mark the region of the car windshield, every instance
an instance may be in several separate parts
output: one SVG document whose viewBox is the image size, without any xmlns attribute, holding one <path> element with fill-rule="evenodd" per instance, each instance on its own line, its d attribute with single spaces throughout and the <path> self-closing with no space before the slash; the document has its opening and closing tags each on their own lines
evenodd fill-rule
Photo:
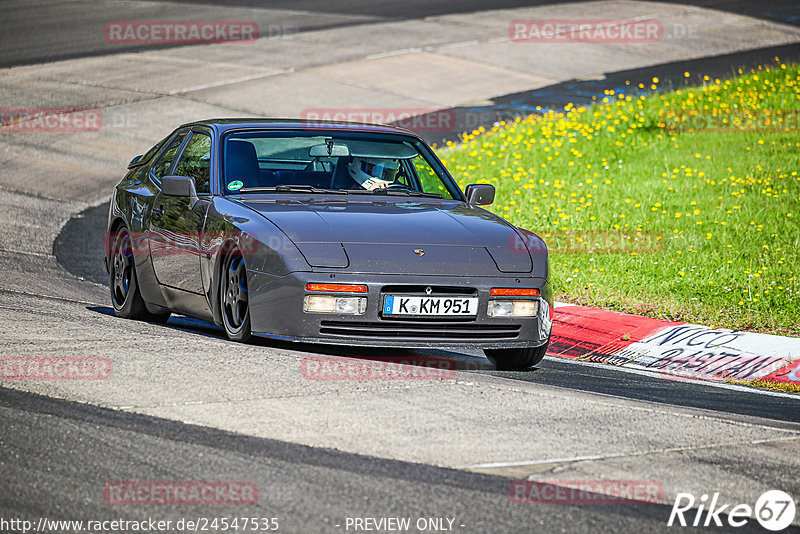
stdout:
<svg viewBox="0 0 800 534">
<path fill-rule="evenodd" d="M 224 140 L 222 189 L 228 194 L 275 192 L 306 192 L 340 194 L 363 194 L 417 196 L 451 199 L 460 197 L 457 187 L 444 172 L 423 143 L 413 138 L 395 135 L 312 132 L 245 131 L 228 133 Z"/>
</svg>

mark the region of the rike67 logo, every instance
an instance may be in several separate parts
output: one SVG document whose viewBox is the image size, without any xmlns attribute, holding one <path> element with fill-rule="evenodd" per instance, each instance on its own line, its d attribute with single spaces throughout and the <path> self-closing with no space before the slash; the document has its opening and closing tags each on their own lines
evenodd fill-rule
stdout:
<svg viewBox="0 0 800 534">
<path fill-rule="evenodd" d="M 709 498 L 709 494 L 703 494 L 698 500 L 692 493 L 678 493 L 668 520 L 667 526 L 679 525 L 683 527 L 741 527 L 747 524 L 750 519 L 754 517 L 763 528 L 772 531 L 780 531 L 792 524 L 796 513 L 796 505 L 794 499 L 785 492 L 778 490 L 771 490 L 762 494 L 757 500 L 753 508 L 748 504 L 731 505 L 720 501 L 720 495 L 717 491 Z"/>
</svg>

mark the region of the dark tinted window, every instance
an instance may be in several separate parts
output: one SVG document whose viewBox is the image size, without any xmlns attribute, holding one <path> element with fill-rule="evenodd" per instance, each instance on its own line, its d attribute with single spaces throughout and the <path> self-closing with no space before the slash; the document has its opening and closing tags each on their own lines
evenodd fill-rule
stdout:
<svg viewBox="0 0 800 534">
<path fill-rule="evenodd" d="M 182 132 L 175 137 L 165 152 L 161 156 L 157 163 L 153 167 L 153 174 L 160 180 L 168 172 L 172 165 L 173 161 L 180 146 L 186 135 L 186 133 Z"/>
<path fill-rule="evenodd" d="M 161 149 L 164 145 L 170 138 L 172 134 L 171 134 L 160 141 L 143 155 L 140 161 L 141 163 L 145 163 L 151 160 Z"/>
<path fill-rule="evenodd" d="M 210 194 L 210 171 L 211 139 L 209 135 L 201 133 L 193 133 L 191 138 L 187 144 L 174 171 L 176 175 L 192 177 L 195 181 L 197 194 Z"/>
</svg>

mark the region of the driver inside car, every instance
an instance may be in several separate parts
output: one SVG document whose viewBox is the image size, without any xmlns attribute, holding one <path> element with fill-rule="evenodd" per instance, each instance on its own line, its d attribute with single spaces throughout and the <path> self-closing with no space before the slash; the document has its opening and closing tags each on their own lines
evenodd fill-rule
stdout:
<svg viewBox="0 0 800 534">
<path fill-rule="evenodd" d="M 399 161 L 395 159 L 353 157 L 348 166 L 349 175 L 358 183 L 367 190 L 372 190 L 386 188 L 393 183 L 398 172 L 399 166 Z"/>
</svg>

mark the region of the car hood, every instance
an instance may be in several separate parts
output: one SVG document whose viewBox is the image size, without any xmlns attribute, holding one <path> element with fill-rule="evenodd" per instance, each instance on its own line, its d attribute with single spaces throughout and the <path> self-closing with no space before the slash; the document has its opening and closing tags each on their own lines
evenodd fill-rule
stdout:
<svg viewBox="0 0 800 534">
<path fill-rule="evenodd" d="M 298 247 L 312 266 L 321 267 L 351 268 L 360 272 L 416 272 L 452 274 L 461 262 L 470 274 L 529 273 L 532 269 L 531 256 L 521 242 L 518 232 L 504 220 L 487 211 L 468 206 L 458 201 L 394 200 L 313 200 L 271 199 L 266 198 L 243 202 L 280 228 Z"/>
</svg>

